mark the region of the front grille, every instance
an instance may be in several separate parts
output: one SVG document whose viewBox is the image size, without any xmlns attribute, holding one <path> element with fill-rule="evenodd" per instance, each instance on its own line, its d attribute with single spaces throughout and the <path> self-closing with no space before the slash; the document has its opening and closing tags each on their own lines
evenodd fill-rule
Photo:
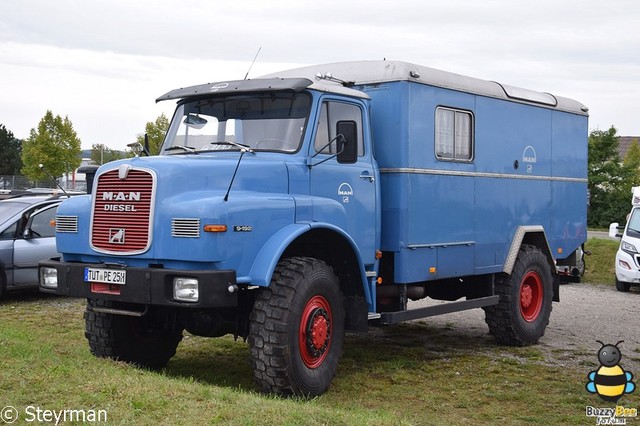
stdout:
<svg viewBox="0 0 640 426">
<path fill-rule="evenodd" d="M 78 233 L 78 216 L 69 216 L 57 215 L 56 218 L 56 232 L 61 233 Z"/>
<path fill-rule="evenodd" d="M 92 246 L 94 250 L 105 253 L 120 254 L 136 254 L 144 252 L 149 248 L 151 240 L 152 214 L 155 178 L 148 170 L 134 169 L 124 165 L 124 171 L 116 169 L 100 174 L 95 194 L 91 238 Z"/>
<path fill-rule="evenodd" d="M 173 218 L 171 225 L 171 233 L 173 237 L 196 238 L 200 237 L 200 218 Z"/>
</svg>

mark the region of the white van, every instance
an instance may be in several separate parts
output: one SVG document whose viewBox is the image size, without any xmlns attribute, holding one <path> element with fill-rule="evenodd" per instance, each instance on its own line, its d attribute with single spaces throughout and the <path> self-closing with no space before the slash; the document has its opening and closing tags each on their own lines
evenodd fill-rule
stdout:
<svg viewBox="0 0 640 426">
<path fill-rule="evenodd" d="M 612 238 L 621 238 L 621 243 L 616 255 L 615 265 L 616 287 L 619 291 L 625 292 L 629 291 L 631 285 L 640 285 L 640 187 L 632 187 L 632 207 L 631 211 L 627 217 L 627 222 L 626 226 L 621 226 L 617 223 L 612 223 L 609 228 L 609 236 Z"/>
</svg>

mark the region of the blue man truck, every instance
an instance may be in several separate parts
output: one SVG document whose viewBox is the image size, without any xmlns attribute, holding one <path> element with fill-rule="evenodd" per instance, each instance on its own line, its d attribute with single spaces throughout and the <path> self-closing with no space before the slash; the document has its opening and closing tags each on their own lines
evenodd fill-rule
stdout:
<svg viewBox="0 0 640 426">
<path fill-rule="evenodd" d="M 366 61 L 328 64 L 291 70 L 255 79 L 212 83 L 172 90 L 157 100 L 178 102 L 159 156 L 143 156 L 109 163 L 98 168 L 90 195 L 70 198 L 60 206 L 56 217 L 57 245 L 62 257 L 40 263 L 41 291 L 86 299 L 86 334 L 92 354 L 161 369 L 175 353 L 184 331 L 200 336 L 216 337 L 231 334 L 248 339 L 255 380 L 263 392 L 312 396 L 326 392 L 336 372 L 345 330 L 365 332 L 371 324 L 386 325 L 464 309 L 484 308 L 489 329 L 499 344 L 534 345 L 545 333 L 554 301 L 559 301 L 557 266 L 573 264 L 586 235 L 588 109 L 574 100 L 396 61 Z M 415 308 L 407 302 L 428 297 L 449 302 Z"/>
</svg>

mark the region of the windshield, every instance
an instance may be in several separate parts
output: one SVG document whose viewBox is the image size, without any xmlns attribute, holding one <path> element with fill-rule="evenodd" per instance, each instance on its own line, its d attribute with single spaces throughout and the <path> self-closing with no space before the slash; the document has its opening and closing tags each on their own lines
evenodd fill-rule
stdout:
<svg viewBox="0 0 640 426">
<path fill-rule="evenodd" d="M 189 152 L 200 152 L 226 150 L 238 150 L 244 147 L 257 151 L 295 152 L 299 149 L 310 107 L 310 96 L 304 93 L 270 92 L 257 94 L 218 97 L 189 101 L 180 103 L 173 118 L 162 148 L 161 154 L 175 154 Z"/>
<path fill-rule="evenodd" d="M 628 221 L 627 231 L 627 235 L 638 238 L 640 235 L 640 209 L 634 208 Z"/>
</svg>

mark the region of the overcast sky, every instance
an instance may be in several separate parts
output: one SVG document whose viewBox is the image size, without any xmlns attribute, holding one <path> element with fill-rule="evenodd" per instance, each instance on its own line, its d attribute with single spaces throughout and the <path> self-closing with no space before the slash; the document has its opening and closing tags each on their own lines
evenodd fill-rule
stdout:
<svg viewBox="0 0 640 426">
<path fill-rule="evenodd" d="M 399 0 L 395 1 L 357 0 L 237 0 L 233 1 L 213 0 L 0 0 L 0 122 L 18 138 L 26 138 L 48 110 L 71 120 L 85 149 L 98 142 L 120 150 L 144 131 L 145 124 L 164 112 L 170 118 L 175 104 L 171 101 L 155 104 L 155 98 L 172 89 L 202 83 L 243 78 L 258 49 L 262 49 L 248 77 L 255 77 L 282 69 L 327 62 L 383 59 L 400 60 L 576 99 L 590 108 L 590 129 L 607 129 L 613 124 L 623 136 L 640 136 L 640 4 L 637 0 Z"/>
</svg>

